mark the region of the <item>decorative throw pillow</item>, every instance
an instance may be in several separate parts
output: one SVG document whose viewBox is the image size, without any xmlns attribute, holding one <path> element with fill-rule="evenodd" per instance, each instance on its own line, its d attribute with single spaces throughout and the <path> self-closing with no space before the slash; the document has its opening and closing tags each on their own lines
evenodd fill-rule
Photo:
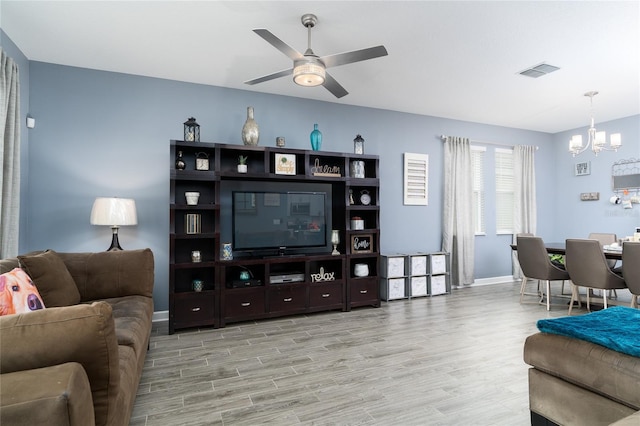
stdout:
<svg viewBox="0 0 640 426">
<path fill-rule="evenodd" d="M 0 275 L 0 316 L 5 315 L 29 312 L 46 308 L 37 289 L 28 275 L 21 268 L 16 268 L 11 271 Z"/>
<path fill-rule="evenodd" d="M 63 261 L 54 250 L 48 250 L 44 252 L 32 255 L 26 255 L 18 256 L 21 266 L 34 282 L 47 306 L 52 307 L 68 306 L 80 303 L 81 297 L 76 284 Z"/>
</svg>

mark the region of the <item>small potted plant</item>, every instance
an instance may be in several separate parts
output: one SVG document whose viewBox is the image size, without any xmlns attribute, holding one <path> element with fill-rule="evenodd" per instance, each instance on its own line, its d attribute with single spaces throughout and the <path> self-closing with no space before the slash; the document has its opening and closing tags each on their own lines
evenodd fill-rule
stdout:
<svg viewBox="0 0 640 426">
<path fill-rule="evenodd" d="M 237 169 L 238 173 L 247 173 L 247 164 L 246 164 L 248 157 L 246 156 L 240 155 L 238 158 L 238 162 Z"/>
</svg>

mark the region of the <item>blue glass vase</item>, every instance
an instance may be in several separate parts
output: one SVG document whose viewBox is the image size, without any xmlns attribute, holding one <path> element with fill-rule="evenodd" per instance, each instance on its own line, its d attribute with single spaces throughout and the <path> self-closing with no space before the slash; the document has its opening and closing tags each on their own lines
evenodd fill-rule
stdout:
<svg viewBox="0 0 640 426">
<path fill-rule="evenodd" d="M 322 140 L 322 134 L 318 129 L 318 124 L 314 124 L 314 129 L 311 133 L 310 135 L 310 139 L 312 150 L 317 151 L 321 150 Z"/>
</svg>

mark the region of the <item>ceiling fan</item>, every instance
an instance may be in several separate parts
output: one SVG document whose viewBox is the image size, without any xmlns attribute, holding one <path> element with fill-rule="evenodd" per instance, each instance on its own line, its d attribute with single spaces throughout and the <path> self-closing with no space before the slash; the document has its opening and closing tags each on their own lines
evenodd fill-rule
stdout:
<svg viewBox="0 0 640 426">
<path fill-rule="evenodd" d="M 327 72 L 326 68 L 348 64 L 388 55 L 386 48 L 382 45 L 364 49 L 320 57 L 315 54 L 311 48 L 311 29 L 317 24 L 318 20 L 314 14 L 306 14 L 301 17 L 301 22 L 308 30 L 308 49 L 302 54 L 288 45 L 266 29 L 254 29 L 253 31 L 287 56 L 293 61 L 293 67 L 251 80 L 245 82 L 245 84 L 253 85 L 288 75 L 293 74 L 294 83 L 304 86 L 315 86 L 322 85 L 337 98 L 341 98 L 349 93 Z"/>
</svg>

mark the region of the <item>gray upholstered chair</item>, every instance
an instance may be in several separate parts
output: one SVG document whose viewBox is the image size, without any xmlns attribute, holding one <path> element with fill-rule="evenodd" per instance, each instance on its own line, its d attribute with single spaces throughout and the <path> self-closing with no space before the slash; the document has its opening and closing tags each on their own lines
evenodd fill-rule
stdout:
<svg viewBox="0 0 640 426">
<path fill-rule="evenodd" d="M 522 270 L 525 277 L 545 282 L 546 300 L 546 306 L 548 311 L 550 308 L 550 281 L 563 281 L 569 279 L 569 274 L 563 269 L 556 266 L 551 262 L 542 238 L 533 236 L 525 236 L 517 235 L 517 242 L 518 259 Z M 545 297 L 541 294 L 540 304 Z"/>
<path fill-rule="evenodd" d="M 640 296 L 640 242 L 623 242 L 622 263 L 622 269 L 624 280 L 632 295 L 631 303 L 631 307 L 638 307 L 638 296 Z"/>
<path fill-rule="evenodd" d="M 608 306 L 607 297 L 607 290 L 623 289 L 626 288 L 625 280 L 619 275 L 615 273 L 610 269 L 599 241 L 595 239 L 566 239 L 565 267 L 574 286 L 569 311 L 570 316 L 576 296 L 579 301 L 579 293 L 576 287 L 584 287 L 588 289 L 599 289 L 603 290 L 603 302 L 605 310 Z M 590 310 L 589 291 L 587 291 L 587 309 Z"/>
<path fill-rule="evenodd" d="M 593 239 L 598 240 L 602 248 L 606 245 L 610 245 L 617 242 L 617 235 L 612 233 L 590 233 L 588 237 L 589 239 Z M 607 263 L 612 270 L 618 262 L 614 259 L 607 259 Z"/>
</svg>

